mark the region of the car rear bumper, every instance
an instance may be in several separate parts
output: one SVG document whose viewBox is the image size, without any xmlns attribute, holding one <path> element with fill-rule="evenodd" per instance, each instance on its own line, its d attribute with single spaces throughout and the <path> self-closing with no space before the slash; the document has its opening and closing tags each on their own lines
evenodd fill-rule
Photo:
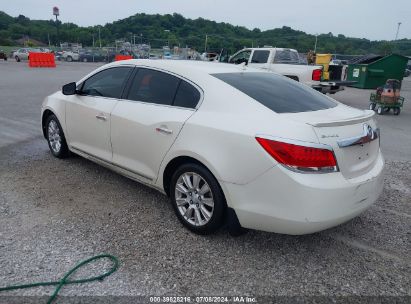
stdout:
<svg viewBox="0 0 411 304">
<path fill-rule="evenodd" d="M 339 86 L 337 85 L 333 86 L 329 85 L 331 86 L 313 86 L 312 88 L 324 94 L 328 93 L 330 94 L 334 94 L 338 92 L 343 91 L 345 88 L 343 86 Z"/>
<path fill-rule="evenodd" d="M 275 166 L 253 181 L 245 185 L 225 183 L 223 187 L 225 189 L 228 206 L 234 209 L 242 227 L 264 231 L 295 235 L 313 233 L 341 224 L 357 216 L 376 201 L 382 190 L 384 160 L 380 152 L 374 167 L 366 174 L 357 178 L 351 179 L 344 178 L 341 173 L 319 174 L 304 174 L 293 172 L 281 166 Z"/>
</svg>

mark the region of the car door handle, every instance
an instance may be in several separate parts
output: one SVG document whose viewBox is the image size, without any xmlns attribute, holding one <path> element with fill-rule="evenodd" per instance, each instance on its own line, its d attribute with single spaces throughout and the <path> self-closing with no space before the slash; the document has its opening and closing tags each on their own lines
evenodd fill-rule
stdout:
<svg viewBox="0 0 411 304">
<path fill-rule="evenodd" d="M 96 118 L 100 120 L 105 121 L 107 120 L 107 118 L 103 113 L 101 113 L 97 115 L 96 114 Z"/>
<path fill-rule="evenodd" d="M 172 130 L 168 129 L 165 127 L 157 127 L 156 130 L 158 132 L 166 134 L 172 134 L 173 132 Z"/>
</svg>

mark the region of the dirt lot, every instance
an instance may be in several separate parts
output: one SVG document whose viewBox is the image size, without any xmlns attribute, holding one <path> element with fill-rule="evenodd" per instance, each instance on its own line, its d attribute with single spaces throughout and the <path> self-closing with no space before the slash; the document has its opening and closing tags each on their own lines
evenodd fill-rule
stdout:
<svg viewBox="0 0 411 304">
<path fill-rule="evenodd" d="M 64 287 L 60 294 L 92 296 L 109 295 L 121 296 L 150 295 L 208 296 L 215 295 L 294 296 L 341 296 L 347 301 L 349 295 L 373 302 L 369 296 L 387 296 L 386 301 L 410 301 L 411 289 L 411 102 L 407 104 L 400 116 L 386 115 L 377 117 L 382 132 L 381 145 L 387 161 L 383 194 L 376 204 L 360 216 L 341 226 L 316 234 L 296 237 L 253 231 L 234 239 L 223 229 L 215 235 L 204 237 L 191 234 L 179 223 L 166 197 L 150 189 L 79 157 L 59 160 L 52 157 L 40 129 L 40 105 L 44 97 L 61 88 L 62 84 L 78 79 L 95 68 L 97 64 L 60 63 L 56 69 L 29 69 L 26 63 L 0 62 L 0 286 L 30 281 L 44 281 L 57 280 L 78 261 L 101 252 L 111 253 L 119 257 L 122 267 L 103 282 Z M 368 108 L 369 90 L 348 89 L 335 95 L 335 99 L 359 108 Z M 51 286 L 7 293 L 10 295 L 46 295 L 52 292 Z M 403 81 L 403 94 L 407 100 L 411 101 L 411 78 Z M 101 264 L 96 264 L 86 273 L 101 272 Z"/>
</svg>

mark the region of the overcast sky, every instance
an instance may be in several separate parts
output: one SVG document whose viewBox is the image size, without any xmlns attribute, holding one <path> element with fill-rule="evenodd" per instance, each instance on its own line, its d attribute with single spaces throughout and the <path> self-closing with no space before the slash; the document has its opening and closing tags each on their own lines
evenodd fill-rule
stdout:
<svg viewBox="0 0 411 304">
<path fill-rule="evenodd" d="M 342 0 L 338 1 L 326 0 L 309 1 L 305 0 L 211 0 L 123 0 L 113 1 L 91 0 L 1 0 L 0 9 L 13 16 L 22 14 L 32 19 L 52 19 L 52 7 L 57 5 L 60 9 L 60 19 L 64 22 L 72 22 L 83 26 L 103 24 L 127 17 L 136 13 L 161 14 L 176 12 L 193 19 L 200 17 L 217 21 L 245 26 L 251 29 L 257 27 L 263 30 L 286 26 L 313 34 L 331 32 L 335 35 L 340 34 L 347 36 L 365 38 L 376 40 L 394 40 L 398 22 L 402 22 L 398 38 L 411 38 L 411 0 Z"/>
</svg>

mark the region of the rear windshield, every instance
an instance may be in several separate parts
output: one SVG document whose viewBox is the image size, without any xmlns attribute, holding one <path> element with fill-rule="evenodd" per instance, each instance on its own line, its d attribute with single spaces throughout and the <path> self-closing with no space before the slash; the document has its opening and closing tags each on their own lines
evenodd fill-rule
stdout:
<svg viewBox="0 0 411 304">
<path fill-rule="evenodd" d="M 251 97 L 276 113 L 295 113 L 321 110 L 335 107 L 337 104 L 322 94 L 307 86 L 285 77 L 270 73 L 247 72 L 245 73 L 229 73 L 213 74 L 211 75 L 223 81 Z"/>
</svg>

